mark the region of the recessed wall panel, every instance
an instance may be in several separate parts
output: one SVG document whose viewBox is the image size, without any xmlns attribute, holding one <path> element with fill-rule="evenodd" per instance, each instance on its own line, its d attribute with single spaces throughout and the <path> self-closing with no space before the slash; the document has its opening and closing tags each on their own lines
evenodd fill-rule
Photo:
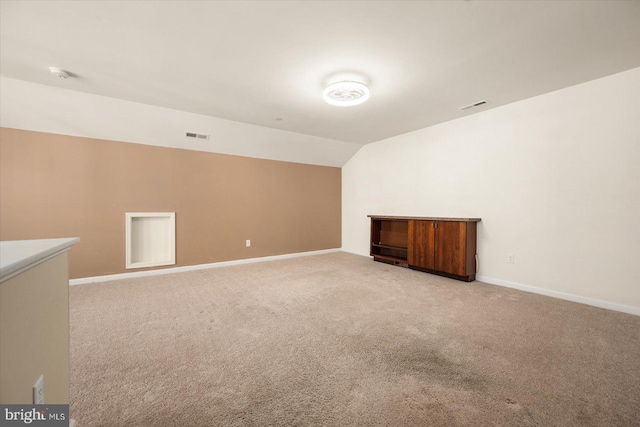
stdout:
<svg viewBox="0 0 640 427">
<path fill-rule="evenodd" d="M 126 213 L 126 220 L 126 265 L 127 269 L 175 264 L 175 213 Z"/>
</svg>

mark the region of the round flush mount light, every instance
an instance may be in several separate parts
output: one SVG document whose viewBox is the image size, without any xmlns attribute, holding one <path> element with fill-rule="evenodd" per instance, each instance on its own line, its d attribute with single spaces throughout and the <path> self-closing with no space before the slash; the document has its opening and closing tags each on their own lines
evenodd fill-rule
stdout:
<svg viewBox="0 0 640 427">
<path fill-rule="evenodd" d="M 66 79 L 71 76 L 69 74 L 69 73 L 57 67 L 49 67 L 50 73 L 62 79 Z"/>
<path fill-rule="evenodd" d="M 368 87 L 363 83 L 351 81 L 342 81 L 330 85 L 326 87 L 323 93 L 323 97 L 326 102 L 332 105 L 339 106 L 353 106 L 361 104 L 365 102 L 369 99 L 370 93 Z"/>
</svg>

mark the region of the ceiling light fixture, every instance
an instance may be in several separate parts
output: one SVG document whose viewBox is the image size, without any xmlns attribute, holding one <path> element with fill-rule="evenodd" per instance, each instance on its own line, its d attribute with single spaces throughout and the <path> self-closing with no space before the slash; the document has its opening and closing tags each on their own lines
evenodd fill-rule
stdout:
<svg viewBox="0 0 640 427">
<path fill-rule="evenodd" d="M 368 87 L 363 83 L 351 81 L 342 81 L 330 85 L 325 88 L 323 95 L 324 100 L 329 104 L 336 106 L 353 106 L 361 104 L 365 102 L 369 99 L 370 93 Z"/>
<path fill-rule="evenodd" d="M 69 74 L 69 73 L 57 67 L 49 67 L 50 72 L 58 77 L 62 79 L 66 79 L 71 76 Z"/>
</svg>

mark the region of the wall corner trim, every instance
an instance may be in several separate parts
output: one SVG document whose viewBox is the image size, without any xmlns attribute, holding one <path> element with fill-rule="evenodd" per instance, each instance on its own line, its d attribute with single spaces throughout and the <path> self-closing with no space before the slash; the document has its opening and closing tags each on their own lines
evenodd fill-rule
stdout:
<svg viewBox="0 0 640 427">
<path fill-rule="evenodd" d="M 69 280 L 69 285 L 79 285 L 104 282 L 133 278 L 161 275 L 190 271 L 231 266 L 292 258 L 324 254 L 336 252 L 341 252 L 339 248 L 330 249 L 296 253 L 271 256 L 243 259 L 187 266 L 124 273 L 74 279 Z"/>
<path fill-rule="evenodd" d="M 545 289 L 523 284 L 484 276 L 477 276 L 476 280 L 484 283 L 511 288 L 523 291 L 547 296 L 601 308 L 617 311 L 629 314 L 640 316 L 640 307 L 634 307 L 577 295 Z"/>
</svg>

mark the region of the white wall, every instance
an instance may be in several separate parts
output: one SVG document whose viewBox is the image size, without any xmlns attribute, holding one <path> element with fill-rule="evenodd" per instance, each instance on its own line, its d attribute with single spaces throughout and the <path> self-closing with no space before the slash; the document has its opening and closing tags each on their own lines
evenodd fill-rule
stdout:
<svg viewBox="0 0 640 427">
<path fill-rule="evenodd" d="M 469 217 L 480 217 L 478 249 L 480 260 L 479 280 L 525 289 L 640 315 L 640 72 L 638 68 L 364 146 L 343 168 L 343 250 L 368 255 L 369 225 L 367 214 Z M 515 264 L 506 263 L 507 252 L 515 254 Z"/>
<path fill-rule="evenodd" d="M 195 150 L 283 161 L 340 167 L 356 152 L 360 149 L 362 145 L 252 125 L 186 112 L 28 82 L 20 80 L 0 77 L 0 126 L 4 127 L 85 137 Z M 210 134 L 210 141 L 195 140 L 185 137 L 185 131 Z"/>
</svg>

